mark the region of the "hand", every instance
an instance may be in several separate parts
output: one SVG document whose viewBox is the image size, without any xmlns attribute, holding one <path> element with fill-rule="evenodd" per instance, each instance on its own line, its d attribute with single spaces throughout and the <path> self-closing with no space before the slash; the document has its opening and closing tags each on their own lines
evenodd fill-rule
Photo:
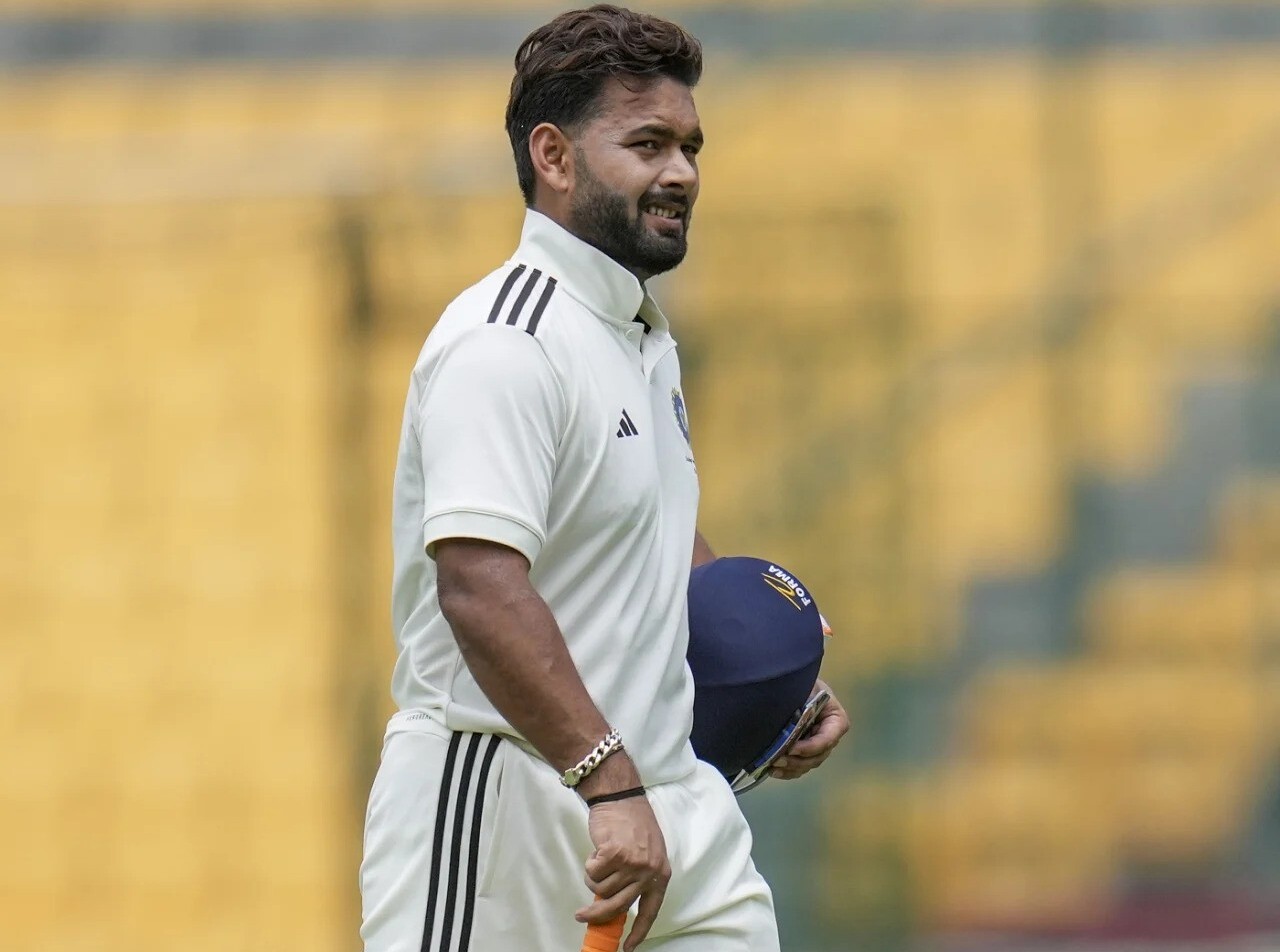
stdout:
<svg viewBox="0 0 1280 952">
<path fill-rule="evenodd" d="M 639 897 L 639 905 L 633 926 L 623 945 L 625 952 L 632 952 L 647 935 L 662 904 L 671 874 L 664 838 L 647 797 L 636 797 L 624 800 L 604 803 L 590 808 L 588 829 L 595 848 L 585 867 L 585 884 L 599 898 L 576 913 L 578 921 L 586 923 L 606 923 L 627 910 Z"/>
<path fill-rule="evenodd" d="M 802 776 L 822 764 L 828 757 L 839 741 L 849 731 L 850 723 L 847 713 L 833 693 L 810 732 L 794 744 L 785 756 L 776 761 L 769 773 L 771 777 L 782 779 L 795 779 Z M 820 690 L 831 690 L 820 679 L 815 686 L 815 693 Z"/>
</svg>

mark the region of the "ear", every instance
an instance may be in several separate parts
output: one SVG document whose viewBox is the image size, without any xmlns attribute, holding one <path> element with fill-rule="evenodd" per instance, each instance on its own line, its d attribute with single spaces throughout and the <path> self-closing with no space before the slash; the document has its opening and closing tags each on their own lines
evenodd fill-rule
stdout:
<svg viewBox="0 0 1280 952">
<path fill-rule="evenodd" d="M 573 149 L 567 137 L 558 127 L 551 123 L 541 123 L 532 130 L 529 140 L 530 155 L 536 174 L 554 193 L 564 195 L 571 189 L 574 178 Z"/>
</svg>

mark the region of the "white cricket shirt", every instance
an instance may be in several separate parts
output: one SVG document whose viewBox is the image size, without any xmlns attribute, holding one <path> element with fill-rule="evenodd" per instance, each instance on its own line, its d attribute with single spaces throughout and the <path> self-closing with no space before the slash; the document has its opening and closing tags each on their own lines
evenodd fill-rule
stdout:
<svg viewBox="0 0 1280 952">
<path fill-rule="evenodd" d="M 538 212 L 529 211 L 512 260 L 454 299 L 429 335 L 412 372 L 395 478 L 393 619 L 399 648 L 392 693 L 401 711 L 423 711 L 450 729 L 517 734 L 488 701 L 466 666 L 437 598 L 433 543 L 451 537 L 486 539 L 512 547 L 528 557 L 532 584 L 553 612 L 588 691 L 608 722 L 617 728 L 646 785 L 680 779 L 695 767 L 690 742 L 693 684 L 686 660 L 688 634 L 686 602 L 699 493 L 675 348 L 667 320 L 633 275 Z"/>
</svg>

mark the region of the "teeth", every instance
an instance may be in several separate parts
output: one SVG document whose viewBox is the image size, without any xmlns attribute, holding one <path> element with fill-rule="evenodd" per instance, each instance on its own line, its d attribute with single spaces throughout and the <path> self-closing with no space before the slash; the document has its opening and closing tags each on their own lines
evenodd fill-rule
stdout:
<svg viewBox="0 0 1280 952">
<path fill-rule="evenodd" d="M 679 213 L 674 211 L 660 208 L 654 206 L 650 206 L 645 209 L 649 214 L 668 219 L 674 219 L 679 217 Z"/>
</svg>

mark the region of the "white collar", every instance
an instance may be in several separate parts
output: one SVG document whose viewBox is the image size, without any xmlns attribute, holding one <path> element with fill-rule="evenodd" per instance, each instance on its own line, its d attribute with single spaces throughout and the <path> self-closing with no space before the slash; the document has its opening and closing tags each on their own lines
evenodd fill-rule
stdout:
<svg viewBox="0 0 1280 952">
<path fill-rule="evenodd" d="M 583 241 L 540 212 L 527 209 L 519 246 L 513 258 L 555 277 L 559 286 L 599 317 L 612 323 L 629 325 L 638 315 L 651 329 L 651 335 L 667 336 L 669 331 L 667 318 L 633 274 L 595 247 Z"/>
</svg>

